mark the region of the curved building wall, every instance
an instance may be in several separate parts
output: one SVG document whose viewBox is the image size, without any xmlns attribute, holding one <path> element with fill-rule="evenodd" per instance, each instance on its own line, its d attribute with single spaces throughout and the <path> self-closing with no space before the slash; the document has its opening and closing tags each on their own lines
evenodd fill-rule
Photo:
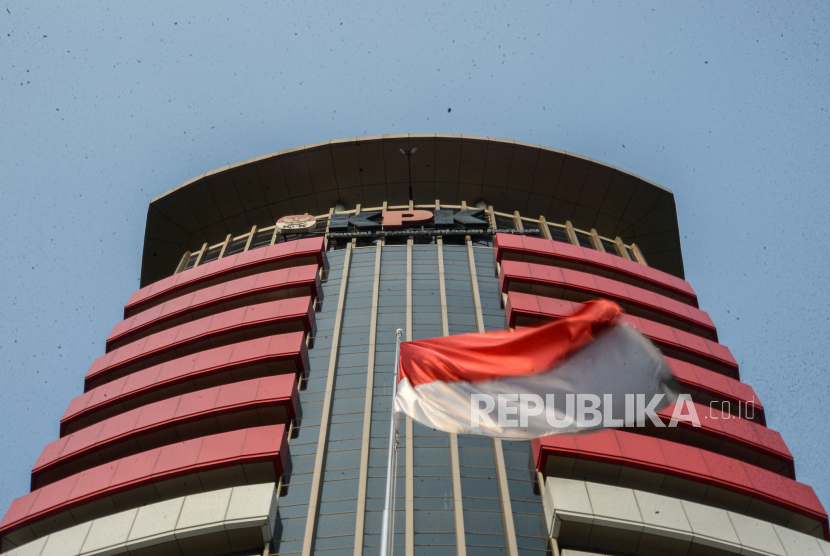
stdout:
<svg viewBox="0 0 830 556">
<path fill-rule="evenodd" d="M 409 340 L 503 329 L 566 316 L 587 299 L 605 297 L 625 305 L 629 321 L 654 341 L 699 409 L 717 408 L 698 429 L 690 427 L 629 429 L 524 442 L 445 434 L 401 418 L 396 463 L 394 553 L 413 555 L 674 554 L 830 554 L 826 513 L 810 487 L 796 481 L 792 456 L 778 433 L 767 428 L 764 408 L 751 387 L 739 381 L 739 368 L 688 283 L 676 275 L 650 267 L 639 245 L 560 222 L 505 212 L 474 199 L 452 199 L 460 205 L 443 205 L 437 185 L 434 204 L 333 208 L 302 233 L 279 233 L 273 222 L 185 246 L 166 276 L 141 288 L 125 303 L 125 320 L 114 325 L 105 351 L 87 371 L 83 392 L 70 403 L 61 421 L 59 439 L 45 447 L 32 472 L 32 492 L 16 499 L 0 523 L 3 553 L 48 556 L 60 545 L 63 554 L 309 554 L 358 556 L 378 553 L 384 497 L 396 328 Z M 449 211 L 449 225 L 429 221 L 390 232 L 378 224 L 387 211 L 404 210 Z M 483 219 L 483 226 L 467 227 L 463 215 Z M 367 218 L 378 225 L 361 229 Z"/>
</svg>

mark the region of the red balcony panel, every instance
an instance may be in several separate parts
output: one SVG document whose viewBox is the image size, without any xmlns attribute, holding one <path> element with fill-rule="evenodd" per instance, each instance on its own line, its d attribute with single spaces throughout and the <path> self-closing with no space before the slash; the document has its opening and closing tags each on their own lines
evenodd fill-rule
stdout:
<svg viewBox="0 0 830 556">
<path fill-rule="evenodd" d="M 219 393 L 219 388 L 215 387 L 189 393 L 181 396 L 174 417 L 180 419 L 188 415 L 201 414 L 212 410 L 215 406 L 217 397 Z"/>
<path fill-rule="evenodd" d="M 565 243 L 551 241 L 551 247 L 554 253 L 555 258 L 568 260 L 582 264 L 584 264 L 586 258 L 583 248 L 581 247 Z M 539 254 L 543 253 L 543 251 L 535 251 L 535 253 Z"/>
<path fill-rule="evenodd" d="M 126 485 L 135 486 L 147 477 L 152 476 L 153 471 L 162 449 L 159 447 L 131 456 L 124 458 L 119 461 L 117 470 L 113 477 L 113 484 L 118 485 Z"/>
<path fill-rule="evenodd" d="M 700 392 L 717 400 L 728 402 L 729 406 L 715 405 L 720 409 L 726 407 L 734 414 L 739 414 L 765 425 L 763 414 L 764 408 L 751 386 L 745 384 L 716 372 L 670 357 L 665 358 L 675 377 L 682 383 L 684 387 L 693 392 Z M 747 411 L 746 406 L 750 401 L 755 407 Z"/>
<path fill-rule="evenodd" d="M 264 358 L 269 353 L 269 349 L 276 349 L 275 354 L 283 354 L 285 349 L 284 344 L 280 342 L 272 342 L 272 337 L 265 337 L 243 342 L 236 344 L 226 360 L 220 364 L 232 364 Z M 199 363 L 203 363 L 201 356 Z"/>
<path fill-rule="evenodd" d="M 172 421 L 176 416 L 183 397 L 188 394 L 169 398 L 132 410 L 127 413 L 138 413 L 139 417 L 136 421 L 134 430 L 144 430 L 156 426 L 160 423 L 164 423 Z M 111 418 L 104 422 L 112 420 Z"/>
<path fill-rule="evenodd" d="M 824 512 L 824 508 L 814 491 L 809 485 L 795 481 L 785 481 L 784 483 L 790 493 L 791 498 L 801 506 L 818 514 Z"/>
<path fill-rule="evenodd" d="M 541 317 L 537 296 L 527 294 L 511 293 L 506 302 L 505 307 L 508 317 L 513 316 L 513 320 L 510 321 L 510 327 L 515 326 L 515 317 L 521 314 L 522 317 L 537 320 Z"/>
<path fill-rule="evenodd" d="M 94 445 L 98 445 L 117 438 L 125 436 L 137 429 L 138 420 L 142 412 L 142 409 L 135 409 L 112 417 L 103 422 L 104 426 L 96 440 L 94 441 Z M 35 470 L 42 466 L 36 465 Z M 52 461 L 59 459 L 55 458 Z M 62 452 L 66 454 L 69 452 Z"/>
<path fill-rule="evenodd" d="M 57 507 L 66 503 L 69 499 L 70 494 L 78 478 L 77 474 L 57 482 L 49 485 L 30 494 L 34 494 L 36 499 L 33 502 L 28 515 L 45 513 L 51 508 Z M 5 517 L 4 521 L 0 523 L 0 534 L 1 536 L 5 523 Z"/>
<path fill-rule="evenodd" d="M 621 453 L 623 460 L 640 460 L 656 468 L 665 468 L 667 465 L 660 447 L 658 439 L 642 435 L 630 434 L 626 435 L 614 435 L 620 448 Z"/>
<path fill-rule="evenodd" d="M 270 249 L 272 257 L 274 255 L 281 257 L 287 256 L 293 254 L 292 247 L 296 247 L 286 244 L 278 244 L 262 250 L 262 248 L 240 253 L 234 256 L 234 266 L 238 265 L 245 266 L 263 262 L 267 257 L 268 252 Z"/>
<path fill-rule="evenodd" d="M 237 351 L 236 346 L 249 343 L 247 341 L 211 349 L 194 354 L 192 366 L 185 370 L 184 368 L 176 371 L 168 370 L 168 363 L 165 363 L 159 376 L 159 380 L 166 380 L 169 372 L 170 378 L 184 376 L 204 371 L 209 369 L 220 368 L 229 364 L 235 352 Z M 185 363 L 187 358 L 183 358 Z"/>
<path fill-rule="evenodd" d="M 48 485 L 16 500 L 0 523 L 0 538 L 61 513 L 81 509 L 92 503 L 126 491 L 214 469 L 238 466 L 248 463 L 272 462 L 277 476 L 283 471 L 287 448 L 284 424 L 217 434 L 126 457 L 88 470 Z M 158 493 L 147 493 L 146 501 L 137 500 L 137 505 L 158 501 Z M 245 443 L 249 432 L 253 433 L 256 443 Z M 180 496 L 184 493 L 168 491 L 170 495 Z"/>
<path fill-rule="evenodd" d="M 294 417 L 297 411 L 297 388 L 295 374 L 272 376 L 222 385 L 162 400 L 115 416 L 60 439 L 46 446 L 32 472 L 33 481 L 43 473 L 94 452 L 100 452 L 115 445 L 182 424 L 228 414 L 236 410 L 245 410 L 269 407 L 282 407 L 285 412 L 284 422 Z"/>
<path fill-rule="evenodd" d="M 95 388 L 72 401 L 61 421 L 61 435 L 66 434 L 100 420 L 111 414 L 180 394 L 184 391 L 200 390 L 199 381 L 223 373 L 227 381 L 238 380 L 253 373 L 263 376 L 288 373 L 293 375 L 306 369 L 307 349 L 303 331 L 266 337 L 212 349 L 163 363 L 134 373 L 116 381 Z M 112 395 L 99 395 L 99 391 L 106 391 Z M 118 383 L 117 389 L 110 386 Z"/>
<path fill-rule="evenodd" d="M 653 439 L 658 445 L 665 464 L 656 459 L 653 449 L 637 450 L 637 443 L 644 440 L 624 438 L 638 435 L 632 432 L 617 430 L 575 436 L 576 440 L 593 436 L 603 438 L 592 442 L 563 443 L 561 436 L 551 436 L 532 441 L 538 471 L 546 472 L 547 460 L 550 456 L 584 459 L 642 469 L 675 477 L 692 485 L 698 483 L 702 489 L 712 486 L 760 501 L 807 518 L 813 525 L 823 527 L 824 537 L 828 538 L 828 525 L 827 514 L 810 487 L 767 470 L 721 455 L 661 439 Z M 623 446 L 622 456 L 613 455 L 607 447 L 610 443 L 607 439 L 609 433 L 616 437 L 618 445 Z M 809 533 L 813 526 L 808 523 L 802 523 L 793 528 Z M 652 488 L 645 484 L 637 488 Z M 753 515 L 751 508 L 747 515 Z M 659 493 L 659 486 L 654 491 Z"/>
<path fill-rule="evenodd" d="M 153 443 L 183 441 L 194 436 L 202 436 L 215 429 L 217 421 L 222 422 L 222 417 L 237 415 L 236 419 L 225 425 L 222 429 L 269 425 L 287 422 L 297 414 L 298 396 L 295 374 L 273 376 L 228 384 L 185 394 L 153 403 L 115 416 L 58 440 L 45 448 L 32 472 L 32 489 L 38 488 L 86 467 L 132 454 Z M 250 411 L 267 408 L 281 411 L 262 414 Z M 89 458 L 94 454 L 100 457 Z"/>
<path fill-rule="evenodd" d="M 769 449 L 778 453 L 785 457 L 792 459 L 792 455 L 785 443 L 780 433 L 771 429 L 764 427 L 756 427 L 754 431 L 758 437 L 761 444 Z"/>
<path fill-rule="evenodd" d="M 500 277 L 501 289 L 506 293 L 510 291 L 539 294 L 548 297 L 562 297 L 566 299 L 573 299 L 582 300 L 593 297 L 603 297 L 618 303 L 629 312 L 633 312 L 659 323 L 665 324 L 684 330 L 689 330 L 706 338 L 717 340 L 716 330 L 708 315 L 704 312 L 674 299 L 631 285 L 626 285 L 615 280 L 575 270 L 539 264 L 506 260 L 501 263 Z"/>
<path fill-rule="evenodd" d="M 59 458 L 61 453 L 69 439 L 67 435 L 47 445 L 42 452 L 35 464 L 34 468 L 39 468 Z"/>
<path fill-rule="evenodd" d="M 609 278 L 598 276 L 594 277 L 598 293 L 604 296 L 607 296 L 613 299 L 627 300 L 631 298 L 628 287 L 622 283 Z"/>
<path fill-rule="evenodd" d="M 687 356 L 697 364 L 720 371 L 738 379 L 738 368 L 732 357 L 726 358 L 722 349 L 713 347 L 719 344 L 659 323 L 627 314 L 622 314 L 620 320 L 636 327 L 645 335 L 654 341 L 667 355 L 674 356 L 676 351 Z M 568 316 L 581 307 L 580 303 L 563 302 L 539 296 L 511 291 L 505 304 L 508 322 L 511 327 L 520 326 L 527 326 L 538 321 Z M 569 303 L 573 310 L 568 312 L 564 303 Z M 539 308 L 536 313 L 533 308 L 534 304 Z M 549 311 L 545 307 L 552 307 Z M 719 354 L 714 356 L 713 351 Z"/>
<path fill-rule="evenodd" d="M 310 297 L 300 297 L 274 301 L 224 312 L 156 333 L 119 348 L 101 358 L 110 364 L 104 365 L 96 360 L 87 374 L 85 383 L 87 388 L 95 387 L 140 369 L 149 367 L 165 359 L 172 359 L 177 355 L 181 356 L 210 347 L 219 347 L 231 343 L 241 335 L 249 339 L 263 336 L 262 327 L 267 326 L 270 330 L 287 332 L 299 329 L 310 331 L 314 315 Z"/>
<path fill-rule="evenodd" d="M 177 275 L 172 275 L 156 282 L 149 289 L 149 295 L 153 295 L 166 290 L 170 289 L 178 280 Z"/>
<path fill-rule="evenodd" d="M 197 294 L 204 290 L 199 291 L 182 295 L 171 299 L 160 305 L 161 311 L 158 318 L 163 319 L 167 319 L 174 318 L 174 316 L 185 312 L 190 312 Z M 107 341 L 119 337 L 114 329 Z M 136 318 L 146 312 L 152 311 L 149 309 L 137 314 Z M 134 330 L 135 326 L 131 328 Z"/>
<path fill-rule="evenodd" d="M 221 294 L 224 298 L 224 296 L 232 297 L 247 293 L 254 289 L 258 275 L 252 275 L 224 283 L 224 287 Z M 281 269 L 276 271 L 272 271 L 272 273 L 277 273 L 287 278 L 287 269 Z"/>
<path fill-rule="evenodd" d="M 495 252 L 498 253 L 498 249 L 513 249 L 520 250 L 524 248 L 523 245 L 522 237 L 514 234 L 496 234 L 494 241 Z"/>
<path fill-rule="evenodd" d="M 688 431 L 696 433 L 694 437 L 684 435 L 679 438 L 682 443 L 713 451 L 790 477 L 795 478 L 794 464 L 792 456 L 781 439 L 780 434 L 759 424 L 722 411 L 717 407 L 711 407 L 695 403 L 694 408 L 700 422 L 701 427 L 694 427 L 692 423 L 678 420 L 676 428 L 668 427 L 675 408 L 674 403 L 663 408 L 657 413 L 661 420 L 666 424 L 668 428 L 652 428 L 646 429 L 650 435 L 668 440 L 677 431 Z M 699 435 L 703 435 L 717 442 L 699 443 Z M 767 443 L 762 440 L 762 436 L 769 439 Z"/>
<path fill-rule="evenodd" d="M 182 272 L 149 285 L 134 293 L 125 306 L 125 318 L 165 301 L 169 298 L 179 296 L 202 286 L 235 278 L 242 278 L 256 272 L 274 270 L 293 264 L 313 263 L 322 264 L 324 237 L 313 237 L 278 244 L 265 248 L 256 249 L 227 257 Z"/>
<path fill-rule="evenodd" d="M 496 234 L 495 249 L 496 261 L 507 260 L 504 255 L 513 260 L 521 260 L 571 268 L 610 277 L 632 285 L 645 288 L 697 307 L 697 299 L 693 289 L 686 281 L 656 269 L 613 255 L 564 243 L 536 238 L 514 236 L 507 234 Z"/>
<path fill-rule="evenodd" d="M 583 254 L 587 263 L 585 267 L 593 267 L 597 270 L 601 271 L 604 269 L 606 273 L 613 273 L 615 266 L 612 259 L 615 256 L 589 248 L 583 248 Z"/>
<path fill-rule="evenodd" d="M 214 303 L 221 298 L 223 292 L 226 286 L 226 283 L 218 283 L 198 290 L 192 293 L 191 305 L 201 306 L 210 305 Z M 166 302 L 162 305 L 166 305 Z"/>
<path fill-rule="evenodd" d="M 612 458 L 622 458 L 622 453 L 612 430 L 603 430 L 595 433 L 575 435 L 574 438 L 577 450 L 588 453 L 600 455 Z"/>
<path fill-rule="evenodd" d="M 751 490 L 754 488 L 745 470 L 743 463 L 737 460 L 704 450 L 699 450 L 709 472 L 709 475 L 717 485 L 734 486 L 747 490 Z"/>
<path fill-rule="evenodd" d="M 107 488 L 111 482 L 117 466 L 116 462 L 109 462 L 95 468 L 86 470 L 77 474 L 77 479 L 71 492 L 68 498 L 70 500 L 82 500 L 96 493 Z"/>
<path fill-rule="evenodd" d="M 206 436 L 199 452 L 195 464 L 204 464 L 230 458 L 239 458 L 242 454 L 247 430 L 244 429 L 223 434 L 220 438 L 216 436 Z"/>
<path fill-rule="evenodd" d="M 564 282 L 568 288 L 586 292 L 597 292 L 597 287 L 591 274 L 564 268 L 562 271 Z"/>
<path fill-rule="evenodd" d="M 263 382 L 262 378 L 253 380 L 229 384 L 216 389 L 217 394 L 212 407 L 218 409 L 232 407 L 255 402 L 257 398 L 257 392 Z M 281 377 L 269 377 L 268 381 L 275 382 L 282 384 Z M 285 397 L 290 399 L 291 393 L 290 385 L 294 382 L 292 379 L 289 383 L 289 388 Z M 290 380 L 294 377 L 288 377 Z"/>
<path fill-rule="evenodd" d="M 710 473 L 701 454 L 701 450 L 697 448 L 674 442 L 661 440 L 660 447 L 667 465 L 668 469 L 682 469 L 684 473 L 690 476 L 709 477 Z M 618 434 L 630 434 L 629 432 L 618 432 Z"/>
<path fill-rule="evenodd" d="M 306 296 L 316 297 L 319 285 L 318 265 L 314 264 L 265 272 L 216 284 L 197 291 L 169 299 L 161 304 L 149 308 L 115 325 L 107 340 L 107 351 L 112 350 L 152 333 L 183 324 L 189 320 L 195 321 L 207 316 L 232 309 L 239 304 L 253 305 L 287 297 Z"/>
<path fill-rule="evenodd" d="M 135 315 L 129 319 L 131 323 L 130 329 L 141 328 L 146 326 L 151 322 L 156 321 L 162 313 L 164 309 L 164 303 L 147 309 Z M 109 336 L 112 337 L 112 332 Z"/>
<path fill-rule="evenodd" d="M 645 267 L 637 262 L 620 257 L 613 260 L 615 266 L 619 274 L 625 276 L 634 281 L 635 285 L 642 287 L 649 283 L 644 272 Z M 666 281 L 672 283 L 671 278 Z M 661 281 L 661 285 L 665 285 L 665 283 Z"/>
</svg>

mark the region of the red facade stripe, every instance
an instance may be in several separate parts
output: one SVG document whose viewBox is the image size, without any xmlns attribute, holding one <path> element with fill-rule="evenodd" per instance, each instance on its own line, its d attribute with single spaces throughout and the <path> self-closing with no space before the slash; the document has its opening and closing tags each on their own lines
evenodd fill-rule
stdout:
<svg viewBox="0 0 830 556">
<path fill-rule="evenodd" d="M 613 255 L 565 243 L 532 237 L 509 234 L 497 234 L 495 241 L 495 258 L 500 262 L 506 258 L 556 265 L 601 275 L 623 282 L 648 289 L 654 289 L 673 298 L 697 307 L 697 298 L 695 292 L 687 282 L 668 273 Z"/>
<path fill-rule="evenodd" d="M 601 297 L 615 302 L 628 311 L 638 310 L 647 312 L 653 320 L 700 335 L 708 339 L 717 340 L 717 334 L 714 324 L 708 314 L 701 310 L 665 296 L 634 286 L 621 283 L 604 277 L 569 269 L 531 263 L 503 260 L 499 276 L 503 293 L 514 291 L 567 299 L 569 293 L 593 297 Z"/>
<path fill-rule="evenodd" d="M 772 504 L 777 507 L 802 515 L 823 525 L 825 538 L 829 537 L 827 515 L 812 488 L 791 479 L 747 463 L 722 455 L 662 439 L 652 438 L 621 430 L 606 430 L 586 435 L 546 437 L 532 441 L 538 471 L 545 472 L 548 456 L 559 456 L 600 462 L 640 469 L 712 486 Z"/>
<path fill-rule="evenodd" d="M 210 418 L 213 424 L 227 420 L 233 414 L 255 410 L 273 410 L 281 407 L 285 414 L 284 423 L 296 415 L 298 395 L 295 375 L 282 375 L 233 383 L 197 391 L 160 401 L 122 413 L 78 431 L 46 446 L 32 471 L 32 482 L 33 488 L 55 481 L 66 474 L 66 464 L 80 460 L 97 461 L 89 457 L 95 454 L 105 460 L 113 458 L 107 454 L 117 453 L 123 457 L 134 451 L 138 451 L 149 435 L 154 435 L 166 429 L 172 429 L 172 435 L 178 442 L 194 435 L 193 423 Z M 272 424 L 259 422 L 256 414 L 247 419 L 249 426 Z M 79 463 L 71 467 L 72 472 L 77 472 Z M 184 432 L 176 428 L 185 426 Z"/>
<path fill-rule="evenodd" d="M 701 427 L 693 427 L 690 422 L 678 421 L 676 430 L 652 428 L 645 430 L 638 429 L 633 432 L 645 433 L 660 437 L 666 434 L 676 436 L 679 431 L 708 437 L 707 449 L 720 453 L 731 454 L 740 454 L 739 459 L 787 476 L 791 478 L 795 478 L 793 457 L 779 433 L 764 426 L 722 411 L 718 406 L 712 407 L 695 403 L 695 410 L 700 420 Z M 656 412 L 662 421 L 668 425 L 676 405 L 672 404 Z M 680 436 L 681 442 L 685 442 L 684 437 Z M 689 438 L 688 443 L 695 442 Z"/>
<path fill-rule="evenodd" d="M 152 332 L 171 327 L 171 322 L 179 323 L 183 320 L 193 320 L 224 309 L 231 309 L 242 304 L 249 305 L 264 301 L 270 301 L 269 297 L 281 294 L 285 297 L 309 296 L 313 298 L 317 296 L 319 285 L 319 266 L 315 264 L 276 270 L 253 275 L 221 283 L 171 299 L 165 302 L 147 309 L 115 325 L 107 340 L 107 351 Z"/>
<path fill-rule="evenodd" d="M 71 401 L 61 420 L 61 435 L 81 427 L 101 420 L 100 415 L 109 415 L 171 396 L 165 392 L 181 393 L 200 389 L 205 381 L 216 382 L 218 374 L 228 374 L 228 381 L 248 376 L 253 372 L 264 372 L 270 374 L 288 372 L 292 374 L 303 372 L 307 367 L 308 354 L 304 332 L 294 332 L 246 341 L 208 350 L 153 366 L 122 377 L 92 389 Z"/>
<path fill-rule="evenodd" d="M 738 364 L 727 347 L 680 330 L 676 330 L 669 326 L 626 314 L 620 316 L 624 321 L 634 326 L 670 356 L 675 351 L 686 354 L 698 360 L 700 365 L 720 371 L 737 379 L 739 375 Z M 517 323 L 517 319 L 521 320 L 520 324 L 528 325 L 545 320 L 563 318 L 572 315 L 580 309 L 583 304 L 516 292 L 509 292 L 506 304 L 506 309 L 509 325 L 513 328 Z"/>
<path fill-rule="evenodd" d="M 299 329 L 311 331 L 314 315 L 311 297 L 299 297 L 280 300 L 236 309 L 200 319 L 156 333 L 116 349 L 96 359 L 85 377 L 86 390 L 112 379 L 114 371 L 120 371 L 121 375 L 159 363 L 161 359 L 171 359 L 175 356 L 229 344 L 243 337 L 249 339 L 262 335 L 261 329 L 289 332 Z"/>
<path fill-rule="evenodd" d="M 60 480 L 15 500 L 0 524 L 0 536 L 4 536 L 20 528 L 61 513 L 125 491 L 183 476 L 210 470 L 260 462 L 272 462 L 277 476 L 282 474 L 287 456 L 287 442 L 284 424 L 240 430 L 200 438 L 166 446 L 107 463 Z"/>
<path fill-rule="evenodd" d="M 229 277 L 242 277 L 235 275 L 247 272 L 254 268 L 266 267 L 312 256 L 318 264 L 322 264 L 324 255 L 323 250 L 324 240 L 322 236 L 281 243 L 265 248 L 260 248 L 229 256 L 182 272 L 148 285 L 132 294 L 125 307 L 125 318 L 152 305 L 157 304 L 169 296 L 195 286 Z"/>
<path fill-rule="evenodd" d="M 675 378 L 679 381 L 689 390 L 695 393 L 701 392 L 721 400 L 726 400 L 733 404 L 741 404 L 753 403 L 755 411 L 762 423 L 764 407 L 753 388 L 749 385 L 724 375 L 696 365 L 669 357 L 665 358 Z"/>
</svg>

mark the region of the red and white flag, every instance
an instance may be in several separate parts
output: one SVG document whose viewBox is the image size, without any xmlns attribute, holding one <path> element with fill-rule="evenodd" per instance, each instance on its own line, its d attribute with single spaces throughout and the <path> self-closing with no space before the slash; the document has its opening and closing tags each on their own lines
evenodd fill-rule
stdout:
<svg viewBox="0 0 830 556">
<path fill-rule="evenodd" d="M 660 352 L 638 331 L 614 319 L 623 311 L 613 302 L 597 300 L 588 303 L 578 314 L 533 328 L 478 334 L 468 334 L 405 342 L 400 345 L 399 380 L 395 404 L 396 410 L 431 428 L 461 434 L 480 434 L 502 438 L 527 439 L 568 432 L 577 432 L 602 428 L 640 425 L 663 406 L 678 400 L 676 383 Z"/>
</svg>

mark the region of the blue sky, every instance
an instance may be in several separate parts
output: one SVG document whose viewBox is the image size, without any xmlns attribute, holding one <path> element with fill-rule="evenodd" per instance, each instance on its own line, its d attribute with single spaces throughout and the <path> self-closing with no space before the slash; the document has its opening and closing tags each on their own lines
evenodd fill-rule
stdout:
<svg viewBox="0 0 830 556">
<path fill-rule="evenodd" d="M 0 8 L 0 233 L 3 240 L 0 315 L 0 513 L 28 490 L 29 472 L 44 445 L 58 438 L 58 423 L 70 400 L 82 392 L 82 379 L 137 285 L 147 204 L 155 196 L 207 170 L 275 151 L 332 138 L 403 132 L 461 133 L 517 139 L 571 151 L 626 169 L 675 191 L 687 277 L 741 366 L 741 378 L 754 386 L 766 408 L 769 426 L 781 432 L 795 457 L 798 479 L 814 487 L 824 504 L 830 504 L 830 480 L 825 465 L 830 445 L 830 422 L 823 406 L 830 398 L 829 227 L 830 4 L 818 2 L 613 3 L 609 2 L 416 2 L 354 2 L 186 3 L 168 0 L 125 4 L 6 1 Z"/>
</svg>

